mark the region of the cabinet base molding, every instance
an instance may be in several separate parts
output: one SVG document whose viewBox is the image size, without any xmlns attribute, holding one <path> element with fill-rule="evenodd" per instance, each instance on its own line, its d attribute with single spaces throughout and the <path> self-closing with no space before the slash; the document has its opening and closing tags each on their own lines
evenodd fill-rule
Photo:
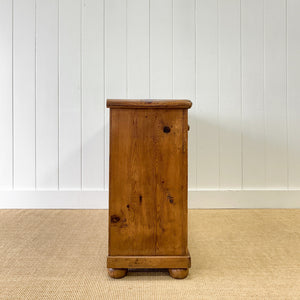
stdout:
<svg viewBox="0 0 300 300">
<path fill-rule="evenodd" d="M 189 252 L 187 255 L 181 256 L 107 256 L 107 263 L 108 273 L 111 278 L 121 278 L 127 275 L 128 269 L 168 269 L 170 276 L 176 279 L 181 279 L 185 278 L 188 274 L 191 266 L 191 258 Z"/>
<path fill-rule="evenodd" d="M 136 269 L 140 268 L 144 269 L 148 268 L 177 269 L 183 269 L 190 268 L 191 264 L 191 259 L 189 253 L 184 256 L 107 256 L 107 268 L 118 269 Z"/>
</svg>

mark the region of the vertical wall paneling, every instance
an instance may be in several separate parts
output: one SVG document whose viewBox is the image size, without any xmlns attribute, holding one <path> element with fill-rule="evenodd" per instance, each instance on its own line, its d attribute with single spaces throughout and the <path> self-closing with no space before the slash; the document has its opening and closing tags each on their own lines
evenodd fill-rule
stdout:
<svg viewBox="0 0 300 300">
<path fill-rule="evenodd" d="M 13 0 L 13 43 L 14 47 L 13 54 L 13 69 L 14 121 L 14 187 L 17 189 L 35 189 L 35 109 L 35 0 Z"/>
<path fill-rule="evenodd" d="M 60 189 L 81 189 L 81 34 L 81 0 L 60 0 L 59 5 L 59 185 Z"/>
<path fill-rule="evenodd" d="M 104 190 L 108 188 L 109 150 L 109 112 L 105 104 L 107 98 L 157 98 L 190 99 L 194 104 L 189 112 L 189 189 L 233 190 L 266 189 L 300 189 L 300 140 L 299 136 L 300 118 L 300 55 L 300 1 L 295 0 L 69 0 L 1 0 L 0 5 L 0 141 L 0 190 Z"/>
<path fill-rule="evenodd" d="M 104 125 L 105 101 L 104 96 L 104 11 L 103 0 L 83 0 L 82 23 L 82 115 L 82 185 L 83 189 L 95 189 L 104 188 L 104 142 L 105 144 Z"/>
<path fill-rule="evenodd" d="M 2 0 L 0 3 L 0 140 L 2 141 L 0 149 L 0 189 L 11 189 L 13 181 L 13 136 L 12 132 L 13 128 L 12 109 L 12 31 L 12 0 Z"/>
<path fill-rule="evenodd" d="M 219 107 L 220 135 L 220 188 L 241 188 L 242 183 L 241 144 L 241 81 L 240 77 L 241 73 L 240 56 L 240 0 L 229 0 L 227 1 L 219 1 L 219 89 L 220 96 Z"/>
<path fill-rule="evenodd" d="M 172 98 L 173 84 L 172 79 L 173 65 L 172 67 L 173 59 L 173 38 L 172 34 L 173 30 L 173 9 L 172 0 L 160 1 L 162 0 L 151 0 L 150 3 L 150 98 Z"/>
<path fill-rule="evenodd" d="M 266 185 L 270 188 L 287 188 L 287 130 L 286 123 L 287 109 L 286 104 L 287 100 L 286 93 L 286 7 L 286 0 L 265 0 L 264 15 L 265 20 L 264 24 L 265 46 L 265 98 L 266 150 Z"/>
<path fill-rule="evenodd" d="M 289 173 L 289 187 L 292 189 L 296 189 L 300 187 L 300 136 L 299 132 L 300 124 L 300 51 L 300 1 L 296 0 L 287 0 L 287 18 L 288 22 L 287 33 L 287 61 L 288 63 L 287 68 L 288 72 L 287 76 L 288 82 L 287 92 L 288 98 L 288 133 L 289 131 L 288 141 Z"/>
<path fill-rule="evenodd" d="M 244 189 L 261 188 L 265 186 L 265 131 L 264 108 L 264 35 L 264 8 L 263 1 L 259 0 L 247 1 L 249 0 L 242 0 L 241 3 L 241 50 L 242 60 L 241 60 L 242 100 L 242 124 L 243 182 Z"/>
<path fill-rule="evenodd" d="M 219 188 L 219 138 L 218 115 L 219 94 L 218 71 L 218 0 L 208 1 L 202 0 L 197 2 L 196 13 L 197 20 L 196 29 L 196 79 L 197 77 L 196 88 L 197 116 L 198 119 L 197 130 L 197 188 Z"/>
<path fill-rule="evenodd" d="M 193 101 L 193 106 L 189 111 L 189 122 L 190 126 L 189 137 L 189 188 L 196 188 L 197 178 L 196 170 L 197 162 L 197 122 L 196 109 L 197 105 L 195 101 L 195 77 L 196 73 L 195 60 L 195 0 L 174 0 L 173 3 L 173 81 L 173 97 L 176 99 L 188 99 Z"/>
<path fill-rule="evenodd" d="M 58 1 L 36 0 L 36 183 L 37 189 L 58 189 Z"/>
<path fill-rule="evenodd" d="M 149 26 L 149 0 L 127 0 L 127 68 L 128 98 L 149 98 Z"/>
<path fill-rule="evenodd" d="M 126 37 L 127 28 L 126 19 L 126 5 L 127 1 L 121 0 L 105 0 L 105 98 L 127 98 L 127 63 L 126 56 L 127 58 Z M 109 115 L 107 107 L 105 111 L 105 188 L 108 188 L 108 176 L 109 154 Z"/>
</svg>

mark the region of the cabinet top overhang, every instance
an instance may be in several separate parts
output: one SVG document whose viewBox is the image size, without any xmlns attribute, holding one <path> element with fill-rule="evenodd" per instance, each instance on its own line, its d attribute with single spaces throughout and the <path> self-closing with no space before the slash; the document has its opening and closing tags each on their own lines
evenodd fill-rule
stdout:
<svg viewBox="0 0 300 300">
<path fill-rule="evenodd" d="M 189 100 L 173 100 L 141 99 L 107 99 L 107 107 L 110 108 L 164 108 L 170 108 L 175 109 L 173 108 L 182 109 L 187 109 L 191 107 L 193 103 Z"/>
</svg>

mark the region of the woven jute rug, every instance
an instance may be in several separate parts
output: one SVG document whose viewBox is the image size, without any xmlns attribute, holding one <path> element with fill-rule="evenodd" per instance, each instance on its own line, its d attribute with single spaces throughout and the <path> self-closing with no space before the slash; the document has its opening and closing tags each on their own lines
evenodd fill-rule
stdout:
<svg viewBox="0 0 300 300">
<path fill-rule="evenodd" d="M 117 280 L 108 277 L 106 267 L 107 243 L 107 210 L 0 210 L 0 299 L 153 299 L 300 299 L 300 210 L 189 210 L 189 248 L 192 259 L 192 266 L 189 277 L 181 281 L 170 278 L 166 270 L 149 272 L 141 271 L 129 272 L 127 277 Z"/>
</svg>

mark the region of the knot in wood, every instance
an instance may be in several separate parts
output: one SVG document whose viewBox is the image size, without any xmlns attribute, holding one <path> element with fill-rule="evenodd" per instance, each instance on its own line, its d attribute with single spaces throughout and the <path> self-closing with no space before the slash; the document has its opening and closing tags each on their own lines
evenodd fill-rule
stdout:
<svg viewBox="0 0 300 300">
<path fill-rule="evenodd" d="M 170 127 L 166 126 L 163 128 L 164 133 L 169 133 L 170 131 Z"/>
<path fill-rule="evenodd" d="M 111 217 L 111 221 L 112 223 L 116 223 L 120 221 L 120 217 L 116 215 L 112 215 Z"/>
</svg>

